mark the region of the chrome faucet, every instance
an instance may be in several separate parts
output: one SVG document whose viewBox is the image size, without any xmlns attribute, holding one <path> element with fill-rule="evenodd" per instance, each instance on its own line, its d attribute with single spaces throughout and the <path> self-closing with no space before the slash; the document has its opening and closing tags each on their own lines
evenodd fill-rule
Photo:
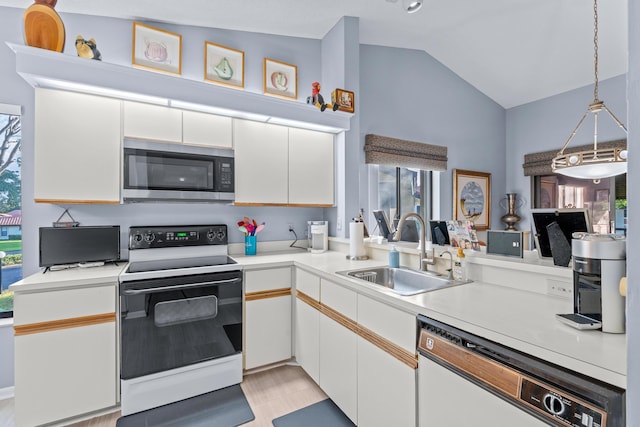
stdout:
<svg viewBox="0 0 640 427">
<path fill-rule="evenodd" d="M 448 254 L 450 258 L 450 269 L 446 270 L 448 271 L 448 278 L 449 280 L 453 280 L 453 256 L 451 252 L 447 250 L 446 250 L 439 254 L 440 258 L 441 257 L 446 254 Z"/>
<path fill-rule="evenodd" d="M 403 215 L 399 221 L 396 232 L 393 238 L 394 242 L 400 240 L 401 236 L 401 231 L 405 222 L 407 218 L 412 217 L 416 218 L 420 225 L 420 240 L 419 244 L 420 258 L 420 271 L 427 271 L 427 264 L 434 265 L 435 263 L 433 255 L 434 252 L 432 248 L 431 252 L 431 256 L 427 258 L 426 247 L 426 228 L 425 223 L 422 217 L 418 213 L 410 212 Z"/>
</svg>

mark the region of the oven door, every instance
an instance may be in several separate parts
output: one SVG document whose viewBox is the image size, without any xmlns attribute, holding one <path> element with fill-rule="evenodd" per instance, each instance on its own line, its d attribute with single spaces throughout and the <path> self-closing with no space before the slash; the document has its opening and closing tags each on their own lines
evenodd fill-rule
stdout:
<svg viewBox="0 0 640 427">
<path fill-rule="evenodd" d="M 242 352 L 242 271 L 227 272 L 125 282 L 120 284 L 121 312 L 121 379 L 126 380 L 199 363 Z"/>
</svg>

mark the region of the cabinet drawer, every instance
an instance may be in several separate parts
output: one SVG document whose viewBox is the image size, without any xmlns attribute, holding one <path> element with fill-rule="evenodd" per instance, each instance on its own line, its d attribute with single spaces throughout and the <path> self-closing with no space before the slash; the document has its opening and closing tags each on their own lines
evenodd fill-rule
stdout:
<svg viewBox="0 0 640 427">
<path fill-rule="evenodd" d="M 291 267 L 285 267 L 283 268 L 273 268 L 269 269 L 245 271 L 245 293 L 259 292 L 267 290 L 290 288 L 292 283 L 291 278 Z"/>
<path fill-rule="evenodd" d="M 400 346 L 411 353 L 415 352 L 416 345 L 417 323 L 416 316 L 402 311 L 396 308 L 362 295 L 358 295 L 357 308 L 357 323 L 386 339 Z"/>
<path fill-rule="evenodd" d="M 353 320 L 357 320 L 357 295 L 355 292 L 327 280 L 321 279 L 321 299 L 322 304 L 328 306 L 343 315 Z"/>
<path fill-rule="evenodd" d="M 116 285 L 50 291 L 31 294 L 16 294 L 14 302 L 14 325 L 19 325 L 80 317 L 108 313 L 114 313 L 116 309 Z"/>
<path fill-rule="evenodd" d="M 296 269 L 296 289 L 300 291 L 310 297 L 318 301 L 320 300 L 320 277 L 301 269 Z"/>
</svg>

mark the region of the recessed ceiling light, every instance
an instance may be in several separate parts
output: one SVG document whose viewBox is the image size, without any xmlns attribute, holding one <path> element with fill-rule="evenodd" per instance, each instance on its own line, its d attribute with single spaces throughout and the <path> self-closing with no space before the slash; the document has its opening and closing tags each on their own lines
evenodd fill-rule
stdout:
<svg viewBox="0 0 640 427">
<path fill-rule="evenodd" d="M 422 6 L 422 0 L 403 0 L 403 8 L 409 13 L 413 13 L 418 11 Z"/>
</svg>

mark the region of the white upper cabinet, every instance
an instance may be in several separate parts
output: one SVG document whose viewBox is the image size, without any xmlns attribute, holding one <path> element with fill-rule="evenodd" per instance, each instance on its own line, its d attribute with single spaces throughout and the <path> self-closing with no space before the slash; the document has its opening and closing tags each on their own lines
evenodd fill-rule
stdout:
<svg viewBox="0 0 640 427">
<path fill-rule="evenodd" d="M 235 165 L 235 202 L 249 204 L 271 204 L 286 205 L 288 201 L 288 134 L 289 130 L 287 127 L 258 122 L 243 120 L 235 120 L 234 133 Z"/>
<path fill-rule="evenodd" d="M 234 129 L 236 204 L 279 205 L 334 206 L 334 135 L 325 133 L 244 120 L 236 119 Z"/>
<path fill-rule="evenodd" d="M 35 88 L 35 111 L 34 198 L 36 202 L 53 203 L 119 203 L 120 199 L 121 116 L 121 100 L 72 92 Z"/>
<path fill-rule="evenodd" d="M 289 128 L 289 204 L 322 205 L 332 206 L 334 202 L 334 138 L 332 134 L 295 128 Z"/>
<path fill-rule="evenodd" d="M 208 146 L 229 149 L 233 148 L 233 118 L 204 113 L 184 110 L 183 113 L 183 144 Z"/>
<path fill-rule="evenodd" d="M 128 101 L 124 101 L 124 116 L 123 121 L 124 137 L 154 140 L 158 141 L 182 143 L 182 110 L 156 105 Z"/>
</svg>

